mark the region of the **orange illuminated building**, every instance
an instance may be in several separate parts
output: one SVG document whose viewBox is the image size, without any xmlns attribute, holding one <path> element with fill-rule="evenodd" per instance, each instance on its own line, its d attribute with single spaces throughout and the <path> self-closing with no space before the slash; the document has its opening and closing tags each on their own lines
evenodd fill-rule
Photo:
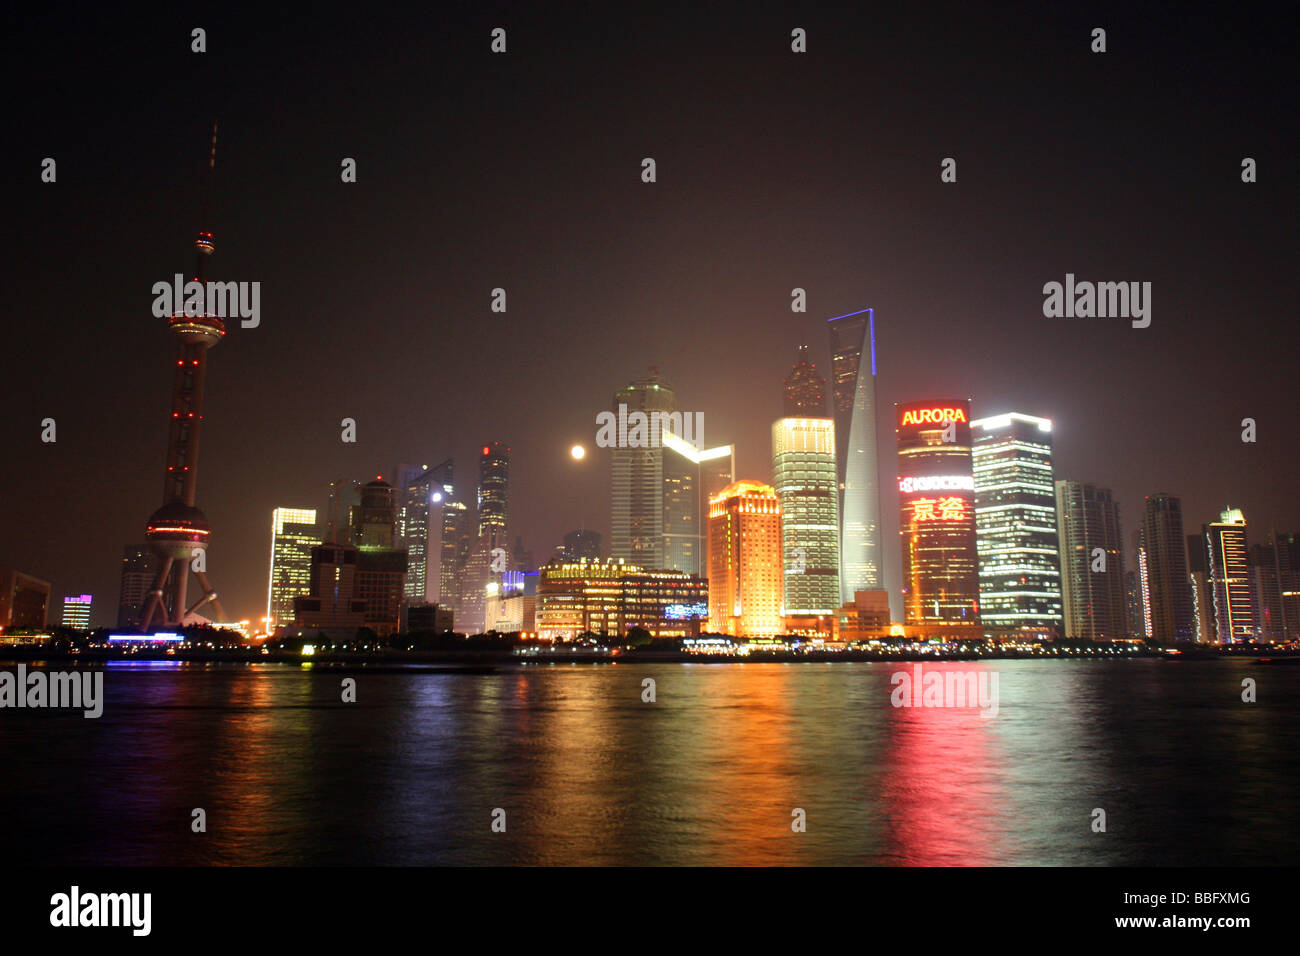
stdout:
<svg viewBox="0 0 1300 956">
<path fill-rule="evenodd" d="M 784 587 L 782 557 L 780 502 L 774 487 L 757 481 L 741 480 L 726 487 L 709 501 L 708 552 L 709 588 L 709 631 L 737 636 L 772 636 L 784 633 L 783 618 Z"/>
<path fill-rule="evenodd" d="M 896 405 L 896 421 L 905 620 L 908 625 L 977 625 L 979 621 L 979 596 L 969 400 L 940 400 Z"/>
</svg>

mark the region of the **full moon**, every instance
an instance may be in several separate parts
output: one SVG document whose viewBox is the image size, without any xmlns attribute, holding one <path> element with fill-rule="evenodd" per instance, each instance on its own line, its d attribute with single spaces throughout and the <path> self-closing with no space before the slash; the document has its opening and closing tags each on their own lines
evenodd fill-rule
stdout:
<svg viewBox="0 0 1300 956">
<path fill-rule="evenodd" d="M 570 453 L 573 459 L 580 460 L 584 458 L 586 453 L 584 446 L 579 444 L 572 446 Z"/>
</svg>

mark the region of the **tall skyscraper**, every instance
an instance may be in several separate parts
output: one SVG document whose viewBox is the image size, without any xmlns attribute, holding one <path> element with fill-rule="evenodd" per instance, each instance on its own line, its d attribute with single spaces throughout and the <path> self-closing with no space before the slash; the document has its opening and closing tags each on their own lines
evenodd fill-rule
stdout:
<svg viewBox="0 0 1300 956">
<path fill-rule="evenodd" d="M 1144 634 L 1143 620 L 1144 610 L 1139 576 L 1137 570 L 1127 569 L 1124 573 L 1126 604 L 1126 625 L 1128 636 L 1137 637 Z M 1063 600 L 1068 614 L 1068 602 L 1064 602 L 1064 590 Z"/>
<path fill-rule="evenodd" d="M 904 602 L 907 624 L 978 624 L 980 619 L 977 550 L 969 400 L 953 399 L 896 404 Z"/>
<path fill-rule="evenodd" d="M 788 417 L 777 420 L 772 427 L 774 487 L 780 502 L 784 575 L 784 614 L 789 615 L 833 615 L 841 605 L 839 555 L 838 488 L 835 457 L 835 428 L 833 420 L 822 417 Z"/>
<path fill-rule="evenodd" d="M 442 514 L 444 501 L 451 493 L 453 462 L 448 458 L 434 467 L 403 464 L 397 467 L 395 486 L 398 496 L 396 534 L 408 554 L 408 565 L 404 588 L 404 600 L 409 604 L 435 603 L 440 601 L 443 529 Z"/>
<path fill-rule="evenodd" d="M 1078 640 L 1105 641 L 1124 639 L 1127 633 L 1127 597 L 1119 510 L 1110 489 L 1077 481 L 1059 480 L 1055 487 L 1065 637 Z"/>
<path fill-rule="evenodd" d="M 224 320 L 212 314 L 188 315 L 185 310 L 169 316 L 168 325 L 176 343 L 163 504 L 148 520 L 145 537 L 161 561 L 142 616 L 141 630 L 147 630 L 156 620 L 166 626 L 178 626 L 193 621 L 198 608 L 211 602 L 218 621 L 226 616 L 206 576 L 206 553 L 211 528 L 203 512 L 196 507 L 197 466 L 203 417 L 203 402 L 208 350 L 220 342 L 226 332 Z M 203 285 L 206 261 L 215 248 L 211 232 L 201 231 L 195 241 L 196 263 L 194 281 Z M 204 593 L 200 599 L 187 607 L 188 571 L 193 570 Z M 206 225 L 208 187 L 215 161 L 216 129 L 215 123 L 205 185 L 203 217 Z"/>
<path fill-rule="evenodd" d="M 120 577 L 119 605 L 117 619 L 117 628 L 135 629 L 140 627 L 143 621 L 143 613 L 159 563 L 159 558 L 148 545 L 126 545 L 124 549 Z M 172 593 L 164 581 L 163 595 Z M 171 608 L 166 606 L 164 610 L 167 615 L 171 615 Z"/>
<path fill-rule="evenodd" d="M 1277 642 L 1300 639 L 1300 535 L 1271 532 L 1268 543 L 1252 545 L 1249 550 L 1249 562 L 1259 630 L 1262 640 Z"/>
<path fill-rule="evenodd" d="M 442 503 L 442 535 L 439 603 L 451 610 L 455 626 L 459 626 L 460 606 L 465 586 L 465 572 L 475 539 L 473 515 L 465 504 L 453 496 L 455 492 L 447 492 Z"/>
<path fill-rule="evenodd" d="M 1135 636 L 1150 640 L 1152 636 L 1151 591 L 1150 570 L 1145 542 L 1144 528 L 1140 527 L 1133 533 L 1134 547 L 1138 568 L 1139 594 L 1141 602 L 1141 627 Z"/>
<path fill-rule="evenodd" d="M 710 501 L 708 563 L 709 631 L 738 636 L 773 636 L 783 632 L 783 585 L 780 501 L 773 487 L 756 481 L 740 480 L 728 486 Z"/>
<path fill-rule="evenodd" d="M 980 591 L 980 618 L 985 627 L 1030 631 L 1046 637 L 1063 636 L 1063 606 L 1060 583 L 1059 544 L 1052 465 L 1051 421 L 1017 412 L 972 421 L 972 449 Z"/>
<path fill-rule="evenodd" d="M 400 546 L 396 533 L 396 504 L 394 487 L 378 477 L 361 487 L 360 503 L 351 508 L 352 543 L 358 549 L 355 597 L 365 602 L 364 618 L 367 625 L 381 636 L 400 630 L 404 591 L 404 582 L 408 558 L 406 549 Z"/>
<path fill-rule="evenodd" d="M 479 537 L 489 537 L 492 541 L 492 547 L 505 547 L 507 543 L 510 458 L 510 448 L 500 441 L 494 441 L 483 445 L 479 459 L 478 511 Z"/>
<path fill-rule="evenodd" d="M 808 362 L 808 347 L 801 344 L 798 349 L 796 364 L 784 383 L 784 418 L 827 418 L 826 379 L 816 372 L 815 364 Z"/>
<path fill-rule="evenodd" d="M 880 505 L 876 434 L 876 364 L 873 310 L 868 309 L 829 319 L 832 360 L 834 419 L 837 442 L 836 457 L 841 495 L 839 511 L 841 523 L 841 600 L 845 605 L 852 602 L 857 591 L 883 589 L 883 555 L 880 538 Z M 869 346 L 869 363 L 862 360 Z"/>
<path fill-rule="evenodd" d="M 508 537 L 508 514 L 510 449 L 501 442 L 490 442 L 483 445 L 479 459 L 478 512 L 478 535 L 466 560 L 462 590 L 458 604 L 457 628 L 470 633 L 480 633 L 485 628 L 487 588 L 494 584 L 500 589 L 505 571 L 511 570 L 510 547 Z"/>
<path fill-rule="evenodd" d="M 1186 555 L 1186 541 L 1181 510 L 1181 499 L 1164 493 L 1146 496 L 1143 529 L 1143 538 L 1149 583 L 1149 603 L 1151 619 L 1152 639 L 1158 642 L 1193 641 L 1195 636 L 1191 591 Z"/>
<path fill-rule="evenodd" d="M 664 449 L 661 441 L 651 443 L 651 447 L 616 447 L 612 449 L 611 528 L 610 556 L 614 559 L 648 569 L 663 569 L 666 562 L 664 531 Z M 628 415 L 638 411 L 650 416 L 658 412 L 670 414 L 678 410 L 674 391 L 660 380 L 655 369 L 650 374 L 617 391 L 613 398 L 613 410 L 617 415 L 623 405 Z"/>
<path fill-rule="evenodd" d="M 1251 642 L 1257 637 L 1257 617 L 1252 590 L 1248 557 L 1247 523 L 1241 510 L 1228 508 L 1221 513 L 1219 521 L 1206 524 L 1202 529 L 1208 558 L 1208 579 L 1213 602 L 1216 642 L 1221 643 Z"/>
<path fill-rule="evenodd" d="M 663 490 L 664 567 L 694 575 L 702 574 L 705 564 L 706 542 L 704 536 L 709 500 L 734 480 L 734 448 L 730 444 L 701 450 L 669 431 L 661 433 L 662 452 Z"/>
<path fill-rule="evenodd" d="M 61 623 L 63 627 L 72 628 L 79 630 L 89 630 L 93 597 L 87 593 L 77 596 L 68 596 L 63 599 L 63 606 Z"/>
<path fill-rule="evenodd" d="M 1208 552 L 1205 534 L 1187 535 L 1187 551 L 1190 589 L 1192 598 L 1195 641 L 1199 643 L 1213 643 L 1217 640 L 1215 630 L 1213 597 L 1211 591 L 1208 561 Z"/>
<path fill-rule="evenodd" d="M 312 550 L 321 539 L 314 509 L 276 508 L 272 514 L 271 542 L 268 583 L 267 612 L 269 629 L 292 623 L 295 616 L 294 597 L 309 593 Z"/>
</svg>

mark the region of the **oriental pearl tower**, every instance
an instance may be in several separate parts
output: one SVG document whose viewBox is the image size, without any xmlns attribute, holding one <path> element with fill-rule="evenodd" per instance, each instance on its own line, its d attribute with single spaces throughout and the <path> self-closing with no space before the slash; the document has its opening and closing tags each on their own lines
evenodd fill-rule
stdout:
<svg viewBox="0 0 1300 956">
<path fill-rule="evenodd" d="M 226 331 L 224 320 L 211 314 L 186 315 L 182 304 L 176 304 L 182 310 L 168 318 L 168 326 L 176 342 L 163 503 L 148 520 L 145 537 L 160 562 L 143 611 L 141 629 L 147 632 L 154 623 L 171 628 L 181 625 L 204 604 L 211 602 L 219 621 L 225 614 L 206 576 L 206 549 L 211 530 L 205 515 L 196 506 L 197 465 L 203 416 L 203 393 L 208 349 L 220 342 Z M 201 231 L 195 241 L 196 258 L 195 281 L 204 283 L 205 263 L 215 250 L 211 232 Z M 215 158 L 217 127 L 214 121 L 210 156 L 203 189 L 202 224 L 207 227 L 208 203 Z M 192 569 L 202 589 L 202 596 L 187 608 L 187 582 Z"/>
</svg>

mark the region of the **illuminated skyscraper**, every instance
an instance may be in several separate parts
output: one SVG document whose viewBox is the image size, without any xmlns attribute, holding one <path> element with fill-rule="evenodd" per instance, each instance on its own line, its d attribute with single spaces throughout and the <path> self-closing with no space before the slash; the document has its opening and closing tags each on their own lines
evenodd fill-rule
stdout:
<svg viewBox="0 0 1300 956">
<path fill-rule="evenodd" d="M 1220 520 L 1203 526 L 1203 538 L 1208 558 L 1208 580 L 1213 602 L 1216 641 L 1223 644 L 1253 641 L 1257 634 L 1257 616 L 1252 591 L 1248 556 L 1247 523 L 1241 510 L 1228 508 L 1221 513 Z"/>
<path fill-rule="evenodd" d="M 876 364 L 873 310 L 869 309 L 829 319 L 832 356 L 834 419 L 837 442 L 836 457 L 841 495 L 839 511 L 841 523 L 840 565 L 841 569 L 841 602 L 851 604 L 857 591 L 883 589 L 882 555 L 879 518 L 880 506 L 876 435 Z M 864 361 L 864 353 L 869 351 L 869 363 Z"/>
<path fill-rule="evenodd" d="M 708 588 L 709 592 L 709 631 L 737 636 L 773 636 L 783 632 L 783 586 L 780 501 L 773 487 L 756 481 L 742 480 L 729 485 L 709 502 Z"/>
<path fill-rule="evenodd" d="M 1052 469 L 1051 421 L 1014 412 L 978 420 L 971 422 L 974 443 L 972 449 L 980 591 L 980 618 L 985 627 L 1030 631 L 1045 637 L 1064 636 L 1055 494 Z"/>
<path fill-rule="evenodd" d="M 437 603 L 440 599 L 443 531 L 443 503 L 451 492 L 453 460 L 448 459 L 431 468 L 427 466 L 398 465 L 395 486 L 398 495 L 396 535 L 408 551 L 408 565 L 404 588 L 404 600 L 409 604 Z"/>
<path fill-rule="evenodd" d="M 63 627 L 72 628 L 79 630 L 89 630 L 90 626 L 91 610 L 93 598 L 88 593 L 77 596 L 68 596 L 64 598 L 61 623 Z"/>
<path fill-rule="evenodd" d="M 479 459 L 478 516 L 478 528 L 480 537 L 490 537 L 492 547 L 505 547 L 507 543 L 510 455 L 510 448 L 498 440 L 483 445 Z"/>
<path fill-rule="evenodd" d="M 271 620 L 269 624 L 270 629 L 294 622 L 295 612 L 294 598 L 309 593 L 310 586 L 312 550 L 320 540 L 315 509 L 275 508 L 273 512 L 268 584 L 267 615 Z"/>
<path fill-rule="evenodd" d="M 704 536 L 709 500 L 734 480 L 734 447 L 728 445 L 697 451 L 694 446 L 671 432 L 661 434 L 663 482 L 664 567 L 697 576 L 703 572 L 707 547 Z"/>
<path fill-rule="evenodd" d="M 788 417 L 777 420 L 772 427 L 774 487 L 780 502 L 784 572 L 784 615 L 833 615 L 840 606 L 838 495 L 835 455 L 835 428 L 833 420 L 823 417 Z"/>
<path fill-rule="evenodd" d="M 1134 546 L 1138 567 L 1139 594 L 1141 602 L 1141 627 L 1136 635 L 1149 640 L 1152 636 L 1151 593 L 1150 571 L 1144 539 L 1144 529 L 1140 527 L 1134 533 Z"/>
<path fill-rule="evenodd" d="M 480 633 L 485 626 L 487 589 L 491 585 L 501 586 L 504 573 L 511 569 L 508 529 L 509 448 L 500 442 L 491 442 L 482 446 L 479 462 L 478 513 L 478 535 L 466 559 L 456 627 L 468 633 Z"/>
<path fill-rule="evenodd" d="M 612 448 L 611 526 L 610 556 L 614 559 L 648 569 L 664 569 L 666 560 L 664 533 L 664 449 L 661 441 L 652 442 L 650 447 L 625 447 L 625 435 L 620 435 L 619 446 Z M 652 369 L 650 375 L 617 391 L 613 398 L 613 410 L 617 415 L 623 405 L 627 415 L 638 411 L 650 416 L 657 412 L 672 413 L 677 411 L 675 392 L 660 380 L 656 370 Z"/>
<path fill-rule="evenodd" d="M 971 450 L 970 401 L 957 399 L 896 404 L 896 425 L 901 513 L 900 532 L 902 546 L 904 606 L 907 624 L 979 624 L 980 615 L 974 491 Z"/>
<path fill-rule="evenodd" d="M 446 492 L 442 505 L 442 522 L 440 588 L 439 604 L 452 610 L 454 622 L 459 622 L 460 604 L 464 590 L 465 571 L 475 539 L 473 516 L 466 505 L 454 497 L 454 492 Z"/>
<path fill-rule="evenodd" d="M 1195 641 L 1199 643 L 1212 643 L 1216 641 L 1213 598 L 1211 592 L 1208 565 L 1208 555 L 1205 534 L 1187 535 L 1187 552 L 1190 588 L 1192 600 Z"/>
<path fill-rule="evenodd" d="M 1064 627 L 1066 638 L 1095 641 L 1117 640 L 1126 637 L 1128 609 L 1119 511 L 1110 489 L 1080 482 L 1062 480 L 1055 483 L 1055 489 Z"/>
<path fill-rule="evenodd" d="M 1143 539 L 1147 569 L 1152 639 L 1158 642 L 1193 641 L 1195 637 L 1191 590 L 1186 554 L 1186 545 L 1180 498 L 1165 493 L 1146 496 L 1143 529 Z"/>
</svg>

